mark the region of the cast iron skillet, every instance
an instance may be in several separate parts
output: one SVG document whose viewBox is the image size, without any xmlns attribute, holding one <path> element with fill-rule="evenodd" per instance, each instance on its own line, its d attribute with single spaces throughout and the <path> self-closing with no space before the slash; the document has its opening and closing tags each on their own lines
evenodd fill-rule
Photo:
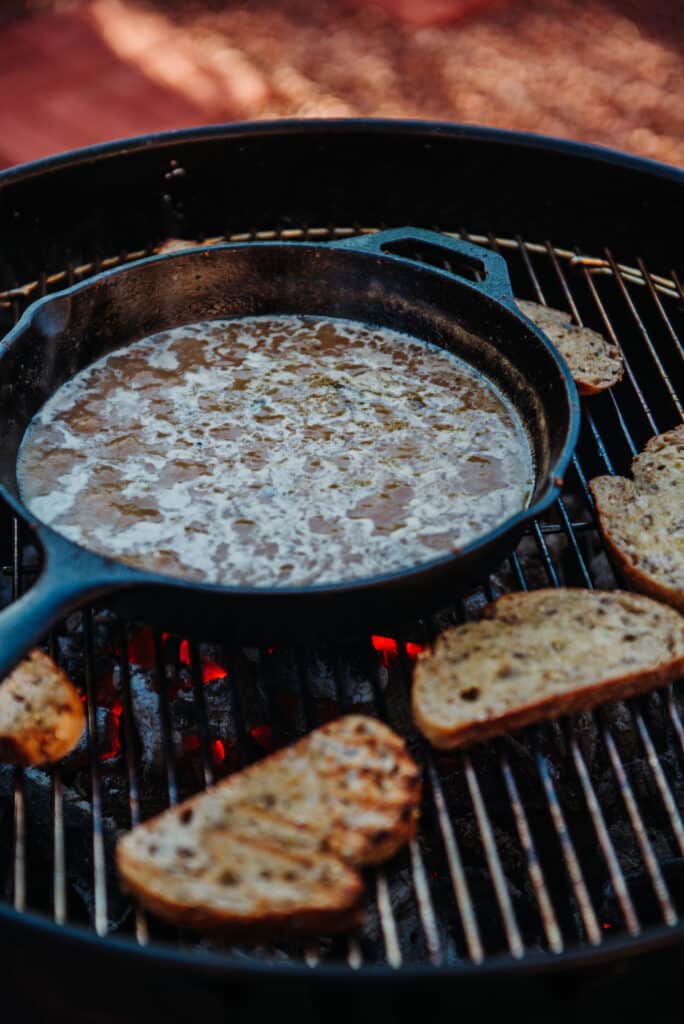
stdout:
<svg viewBox="0 0 684 1024">
<path fill-rule="evenodd" d="M 0 614 L 0 680 L 55 621 L 85 602 L 107 597 L 109 605 L 130 617 L 140 617 L 172 631 L 246 640 L 304 639 L 333 630 L 336 635 L 395 627 L 401 619 L 452 598 L 511 551 L 526 522 L 555 500 L 578 435 L 580 403 L 567 366 L 547 339 L 515 306 L 504 259 L 491 251 L 421 229 L 405 228 L 328 243 L 261 242 L 199 248 L 142 260 L 106 272 L 33 304 L 0 345 L 0 492 L 27 526 L 43 555 L 42 572 L 32 589 Z M 199 320 L 262 314 L 308 314 L 344 317 L 408 332 L 455 352 L 495 382 L 511 398 L 526 427 L 535 457 L 536 483 L 529 507 L 462 549 L 399 572 L 334 585 L 270 588 L 250 588 L 190 582 L 141 570 L 101 556 L 69 541 L 38 520 L 20 500 L 16 474 L 17 451 L 31 417 L 64 381 L 108 351 L 158 331 Z"/>
</svg>

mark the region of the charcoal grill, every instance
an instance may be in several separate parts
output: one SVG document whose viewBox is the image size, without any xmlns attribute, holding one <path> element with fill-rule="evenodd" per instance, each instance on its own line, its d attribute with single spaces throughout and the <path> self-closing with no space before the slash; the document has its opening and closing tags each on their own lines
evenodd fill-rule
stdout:
<svg viewBox="0 0 684 1024">
<path fill-rule="evenodd" d="M 294 648 L 239 649 L 178 638 L 91 608 L 51 632 L 49 648 L 85 689 L 88 731 L 83 749 L 50 772 L 0 768 L 0 935 L 102 967 L 113 960 L 150 971 L 172 968 L 211 984 L 252 984 L 265 975 L 287 981 L 412 980 L 453 983 L 593 966 L 684 940 L 684 714 L 679 687 L 535 728 L 448 758 L 428 750 L 411 729 L 407 701 L 412 659 L 443 625 L 472 615 L 498 592 L 549 585 L 616 586 L 615 578 L 599 541 L 587 480 L 600 473 L 625 472 L 649 436 L 684 420 L 684 297 L 680 237 L 684 173 L 587 146 L 493 131 L 429 124 L 313 121 L 190 130 L 97 147 L 5 172 L 0 179 L 0 319 L 7 330 L 32 299 L 153 252 L 167 236 L 210 241 L 337 239 L 407 223 L 452 233 L 505 256 L 516 295 L 559 306 L 622 346 L 626 378 L 608 393 L 583 401 L 582 435 L 560 501 L 529 529 L 512 557 L 468 595 L 395 637 L 360 636 L 357 642 Z M 405 735 L 424 768 L 426 797 L 420 834 L 403 856 L 370 875 L 368 924 L 358 937 L 235 948 L 173 931 L 129 906 L 116 886 L 112 865 L 112 836 L 146 816 L 345 710 L 379 714 Z M 9 602 L 32 584 L 38 557 L 7 510 L 2 513 L 3 600 Z"/>
</svg>

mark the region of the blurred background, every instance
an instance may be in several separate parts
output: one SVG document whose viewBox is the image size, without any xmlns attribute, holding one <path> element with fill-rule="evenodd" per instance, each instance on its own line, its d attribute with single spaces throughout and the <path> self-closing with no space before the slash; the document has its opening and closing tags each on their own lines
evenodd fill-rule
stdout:
<svg viewBox="0 0 684 1024">
<path fill-rule="evenodd" d="M 128 135 L 215 122 L 265 118 L 374 116 L 450 120 L 516 129 L 594 142 L 682 166 L 684 162 L 684 0 L 249 0 L 0 0 L 0 165 L 5 167 L 68 149 Z"/>
</svg>

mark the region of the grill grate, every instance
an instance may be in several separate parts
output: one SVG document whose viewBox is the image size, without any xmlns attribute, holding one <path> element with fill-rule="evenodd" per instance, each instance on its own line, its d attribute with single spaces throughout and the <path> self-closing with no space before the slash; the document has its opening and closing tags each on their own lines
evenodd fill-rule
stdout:
<svg viewBox="0 0 684 1024">
<path fill-rule="evenodd" d="M 482 604 L 504 591 L 546 585 L 613 586 L 617 584 L 598 538 L 587 480 L 598 473 L 624 472 L 649 436 L 682 422 L 684 395 L 673 381 L 683 379 L 684 294 L 680 282 L 618 263 L 610 250 L 596 258 L 522 240 L 461 232 L 465 239 L 493 247 L 506 257 L 516 294 L 571 310 L 575 320 L 600 329 L 623 348 L 626 379 L 607 393 L 583 402 L 583 430 L 561 500 L 524 537 L 516 553 L 476 591 L 401 638 L 365 638 L 355 646 L 332 645 L 322 650 L 220 650 L 213 684 L 226 669 L 231 684 L 215 697 L 205 672 L 214 648 L 172 638 L 86 610 L 80 629 L 70 622 L 69 657 L 81 670 L 87 709 L 87 742 L 80 770 L 65 763 L 48 773 L 16 769 L 0 792 L 0 821 L 6 805 L 11 821 L 7 896 L 17 910 L 37 909 L 61 924 L 82 923 L 100 935 L 119 931 L 141 945 L 162 941 L 186 948 L 199 942 L 127 907 L 113 880 L 112 835 L 254 758 L 276 739 L 289 740 L 340 712 L 353 709 L 380 715 L 406 736 L 424 767 L 426 797 L 421 833 L 405 853 L 370 877 L 368 923 L 360 937 L 244 949 L 210 946 L 243 963 L 292 959 L 313 969 L 324 963 L 346 963 L 351 970 L 375 964 L 479 965 L 504 956 L 520 961 L 539 951 L 552 957 L 679 925 L 684 908 L 684 729 L 677 686 L 638 700 L 536 727 L 454 756 L 436 755 L 411 729 L 407 699 L 413 655 L 447 623 L 474 615 Z M 0 303 L 17 317 L 29 300 L 146 252 L 140 251 L 71 268 L 0 295 Z M 8 596 L 15 599 L 36 573 L 30 550 L 23 546 L 18 523 L 8 518 Z M 120 749 L 109 755 L 98 712 L 104 701 L 102 658 L 114 665 Z M 337 238 L 365 229 L 350 227 L 232 235 L 227 240 Z M 154 734 L 159 765 L 151 788 L 140 737 L 143 729 Z M 195 727 L 179 744 L 178 693 Z M 147 704 L 134 684 L 143 659 L 149 683 Z M 64 628 L 49 639 L 52 654 L 64 658 Z M 77 835 L 88 832 L 80 847 L 86 871 L 73 854 Z M 135 649 L 147 644 L 145 660 Z M 0 840 L 0 883 L 4 863 Z"/>
</svg>

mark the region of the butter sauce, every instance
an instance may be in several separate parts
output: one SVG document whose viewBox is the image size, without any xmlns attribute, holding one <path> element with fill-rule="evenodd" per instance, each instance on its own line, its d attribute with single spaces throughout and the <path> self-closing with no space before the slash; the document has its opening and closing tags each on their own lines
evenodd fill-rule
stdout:
<svg viewBox="0 0 684 1024">
<path fill-rule="evenodd" d="M 507 399 L 468 365 L 439 347 L 401 333 L 340 319 L 274 316 L 196 323 L 159 333 L 108 354 L 65 383 L 35 415 L 20 448 L 18 471 L 21 495 L 36 516 L 75 542 L 116 559 L 168 575 L 223 584 L 259 587 L 338 583 L 408 568 L 464 545 L 522 509 L 529 500 L 534 476 L 529 443 L 519 417 Z"/>
</svg>

